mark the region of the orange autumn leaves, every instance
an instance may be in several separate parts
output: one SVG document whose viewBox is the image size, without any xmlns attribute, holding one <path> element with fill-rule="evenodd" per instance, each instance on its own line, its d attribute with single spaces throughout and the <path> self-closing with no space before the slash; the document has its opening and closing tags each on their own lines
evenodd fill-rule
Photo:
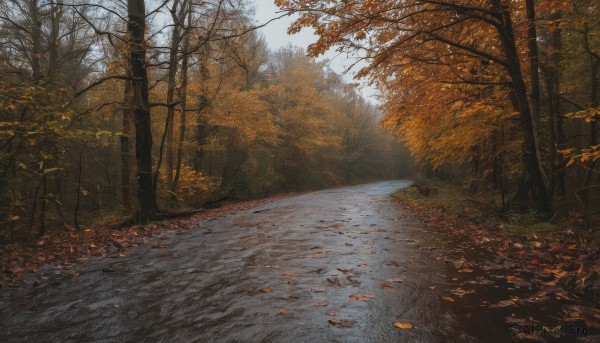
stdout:
<svg viewBox="0 0 600 343">
<path fill-rule="evenodd" d="M 359 76 L 367 76 L 383 93 L 383 107 L 386 113 L 384 124 L 394 128 L 414 156 L 421 162 L 427 162 L 436 167 L 448 161 L 462 162 L 470 158 L 472 147 L 491 136 L 498 122 L 509 119 L 514 115 L 507 87 L 508 76 L 494 60 L 501 57 L 499 38 L 493 26 L 478 20 L 456 20 L 454 5 L 442 5 L 426 1 L 407 1 L 403 2 L 385 1 L 337 2 L 280 0 L 275 2 L 281 9 L 300 12 L 300 19 L 290 28 L 290 32 L 297 32 L 302 27 L 313 27 L 321 38 L 308 49 L 311 55 L 316 56 L 335 46 L 342 50 L 364 49 L 366 56 L 370 58 L 370 64 L 359 72 Z M 446 43 L 446 39 L 472 48 L 465 49 Z M 469 1 L 464 4 L 478 9 L 478 2 Z M 478 15 L 479 11 L 466 9 L 469 14 Z M 480 55 L 468 51 L 470 49 L 478 50 Z M 490 55 L 489 59 L 479 56 Z M 433 36 L 439 34 L 444 37 Z"/>
<path fill-rule="evenodd" d="M 327 320 L 330 325 L 343 329 L 353 327 L 360 322 L 354 319 L 343 318 L 338 318 L 338 312 L 329 309 L 331 303 L 327 300 L 316 300 L 311 305 L 317 308 L 327 309 L 322 313 L 328 317 L 335 317 Z M 374 294 L 364 293 L 354 293 L 348 295 L 346 299 L 351 302 L 369 302 L 378 299 Z M 276 310 L 277 316 L 285 317 L 294 315 L 306 311 L 301 307 L 296 307 L 293 309 L 280 308 Z M 400 321 L 396 322 L 390 322 L 390 325 L 399 330 L 411 330 L 415 328 L 414 324 L 410 322 Z M 259 292 L 264 293 L 266 297 L 278 297 L 272 293 L 277 293 L 276 287 L 271 285 L 258 289 Z M 312 287 L 311 291 L 316 294 L 326 293 L 326 287 Z M 402 278 L 386 278 L 386 282 L 392 284 L 398 284 L 403 282 Z M 298 277 L 297 273 L 293 271 L 284 271 L 280 273 L 286 277 Z M 341 286 L 337 277 L 334 277 L 326 279 L 335 286 Z M 293 286 L 299 285 L 297 279 L 289 279 L 287 284 Z M 301 297 L 295 297 L 291 296 L 282 298 L 292 301 L 299 301 Z M 340 269 L 336 269 L 344 274 L 351 272 L 351 270 L 338 268 Z M 384 289 L 393 289 L 394 287 L 384 284 Z M 365 263 L 361 266 L 367 266 Z M 343 309 L 346 305 L 340 307 Z"/>
<path fill-rule="evenodd" d="M 320 39 L 308 48 L 311 56 L 317 56 L 329 50 L 354 53 L 358 50 L 368 63 L 358 72 L 358 77 L 367 77 L 382 92 L 383 108 L 386 114 L 384 124 L 393 128 L 417 160 L 435 168 L 447 163 L 458 164 L 476 160 L 477 165 L 492 164 L 501 155 L 531 155 L 532 147 L 522 150 L 521 143 L 528 140 L 530 136 L 523 137 L 519 129 L 528 130 L 524 122 L 527 93 L 533 93 L 533 75 L 527 75 L 531 63 L 525 1 L 517 0 L 492 2 L 484 0 L 432 1 L 355 1 L 277 0 L 276 4 L 284 11 L 297 14 L 299 18 L 290 28 L 289 33 L 297 33 L 305 26 L 314 29 Z M 582 44 L 580 36 L 577 49 L 584 45 L 597 57 L 597 28 L 587 24 L 598 20 L 597 14 L 578 14 L 588 11 L 595 12 L 596 3 L 588 1 L 575 2 L 569 1 L 544 0 L 535 2 L 536 22 L 538 26 L 540 59 L 550 60 L 555 52 L 548 42 L 548 36 L 557 30 L 570 28 L 577 32 L 589 32 L 586 44 Z M 563 151 L 571 158 L 571 163 L 593 161 L 600 158 L 600 145 L 593 143 L 588 147 Z M 564 63 L 575 67 L 570 73 L 580 73 L 581 63 Z M 520 105 L 515 102 L 515 92 L 528 87 L 521 95 Z M 511 172 L 514 176 L 520 174 L 518 162 Z M 545 61 L 542 69 L 548 74 L 550 62 Z M 499 137 L 501 131 L 502 144 L 490 143 Z M 581 102 L 582 110 L 588 107 L 586 99 Z M 555 142 L 547 142 L 548 147 L 554 149 Z M 582 78 L 573 78 L 581 85 Z M 508 35 L 512 41 L 506 42 Z"/>
<path fill-rule="evenodd" d="M 413 324 L 405 322 L 397 322 L 393 324 L 393 326 L 399 329 L 408 330 L 408 329 L 412 329 L 414 328 Z"/>
</svg>

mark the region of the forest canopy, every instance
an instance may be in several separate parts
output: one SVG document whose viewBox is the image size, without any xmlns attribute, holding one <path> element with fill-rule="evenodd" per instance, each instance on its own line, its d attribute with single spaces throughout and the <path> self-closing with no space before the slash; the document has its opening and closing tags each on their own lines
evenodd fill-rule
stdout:
<svg viewBox="0 0 600 343">
<path fill-rule="evenodd" d="M 599 194 L 599 175 L 596 161 L 600 158 L 598 138 L 600 63 L 600 2 L 593 0 L 560 1 L 552 0 L 419 0 L 353 1 L 275 0 L 282 11 L 299 16 L 289 31 L 294 33 L 306 28 L 312 28 L 320 37 L 309 49 L 310 56 L 317 56 L 330 49 L 362 56 L 367 64 L 359 74 L 367 78 L 383 93 L 385 124 L 393 129 L 418 161 L 441 174 L 466 176 L 473 194 L 488 190 L 496 200 L 492 204 L 508 211 L 533 209 L 540 216 L 549 218 L 558 210 L 565 214 L 568 208 L 584 209 L 588 222 Z"/>
</svg>

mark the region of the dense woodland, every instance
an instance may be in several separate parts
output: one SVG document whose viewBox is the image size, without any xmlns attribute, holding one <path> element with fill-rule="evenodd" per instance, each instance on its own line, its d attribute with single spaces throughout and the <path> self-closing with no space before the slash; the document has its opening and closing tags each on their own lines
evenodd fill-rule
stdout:
<svg viewBox="0 0 600 343">
<path fill-rule="evenodd" d="M 290 34 L 311 27 L 320 38 L 306 51 L 292 46 L 272 52 L 257 30 L 262 25 L 253 18 L 253 2 L 245 0 L 134 0 L 110 2 L 69 0 L 10 0 L 0 3 L 0 236 L 8 241 L 42 235 L 51 229 L 80 229 L 91 224 L 130 217 L 146 222 L 174 209 L 194 209 L 217 200 L 250 197 L 405 175 L 410 168 L 398 139 L 430 175 L 462 181 L 474 197 L 501 211 L 527 212 L 542 218 L 577 216 L 589 227 L 597 220 L 600 183 L 598 128 L 600 72 L 600 2 L 596 0 L 430 0 L 349 1 L 275 0 L 283 15 L 296 15 Z M 355 84 L 348 84 L 316 57 L 330 49 L 361 58 L 359 74 L 382 92 L 380 109 L 361 97 Z"/>
<path fill-rule="evenodd" d="M 55 0 L 7 0 L 0 3 L 0 234 L 4 242 L 37 237 L 53 230 L 82 229 L 98 222 L 119 221 L 129 216 L 143 222 L 175 209 L 194 209 L 216 200 L 255 197 L 281 192 L 301 190 L 397 176 L 409 172 L 406 155 L 391 134 L 379 125 L 383 114 L 359 95 L 354 84 L 347 84 L 323 62 L 307 57 L 305 51 L 291 46 L 272 52 L 256 29 L 261 26 L 253 17 L 253 3 L 240 0 L 103 1 Z"/>
<path fill-rule="evenodd" d="M 296 32 L 305 27 L 313 28 L 321 38 L 309 48 L 309 55 L 316 56 L 331 48 L 363 56 L 368 65 L 360 72 L 383 92 L 385 123 L 396 130 L 397 136 L 406 143 L 412 154 L 435 175 L 463 180 L 473 195 L 484 194 L 493 207 L 507 211 L 525 211 L 546 219 L 576 215 L 590 226 L 599 210 L 600 170 L 597 161 L 600 156 L 598 136 L 600 69 L 600 2 L 596 0 L 557 1 L 553 0 L 376 0 L 354 1 L 276 0 L 281 9 L 300 16 L 289 31 Z"/>
</svg>

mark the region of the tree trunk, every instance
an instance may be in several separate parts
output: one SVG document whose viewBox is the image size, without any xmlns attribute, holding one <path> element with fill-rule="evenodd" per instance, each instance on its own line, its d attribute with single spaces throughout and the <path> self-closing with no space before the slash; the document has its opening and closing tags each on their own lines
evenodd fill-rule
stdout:
<svg viewBox="0 0 600 343">
<path fill-rule="evenodd" d="M 534 0 L 526 0 L 526 7 L 528 26 L 528 46 L 530 65 L 531 91 L 530 93 L 532 115 L 535 122 L 539 118 L 541 105 L 540 96 L 539 58 L 537 39 L 537 32 L 535 20 L 535 7 Z"/>
<path fill-rule="evenodd" d="M 138 199 L 140 207 L 138 220 L 142 222 L 150 221 L 153 215 L 158 212 L 156 197 L 152 182 L 152 138 L 150 110 L 148 97 L 149 93 L 146 63 L 145 26 L 145 0 L 128 0 L 128 32 L 130 36 L 130 62 L 133 96 L 133 107 L 135 123 L 136 150 L 136 173 L 138 181 Z"/>
<path fill-rule="evenodd" d="M 42 195 L 40 201 L 40 205 L 39 232 L 39 236 L 42 237 L 45 233 L 46 226 L 45 225 L 46 214 L 47 200 L 47 180 L 46 175 L 43 168 L 41 168 L 42 175 L 40 183 L 41 183 Z"/>
<path fill-rule="evenodd" d="M 51 82 L 55 81 L 58 73 L 58 50 L 60 39 L 60 23 L 63 13 L 63 6 L 62 1 L 50 1 L 51 10 L 50 8 L 51 25 L 51 33 L 49 45 L 48 79 Z"/>
<path fill-rule="evenodd" d="M 131 162 L 130 151 L 130 135 L 132 131 L 131 126 L 131 115 L 133 112 L 133 106 L 132 81 L 126 79 L 124 90 L 124 103 L 122 111 L 122 130 L 123 134 L 120 138 L 120 151 L 121 173 L 121 188 L 122 210 L 123 215 L 127 215 L 131 212 L 130 189 L 131 177 L 130 166 Z"/>
<path fill-rule="evenodd" d="M 171 42 L 169 60 L 168 85 L 167 88 L 167 104 L 173 104 L 176 85 L 176 78 L 178 66 L 178 56 L 179 44 L 181 40 L 181 21 L 184 20 L 186 11 L 186 1 L 184 1 L 178 14 L 179 0 L 174 0 L 171 14 L 173 21 L 173 29 L 171 37 Z M 175 107 L 169 106 L 167 113 L 168 130 L 167 133 L 167 149 L 166 153 L 167 165 L 167 185 L 170 190 L 173 184 L 174 156 L 174 119 Z"/>
<path fill-rule="evenodd" d="M 529 24 L 528 29 L 528 48 L 530 64 L 530 70 L 531 88 L 530 95 L 533 132 L 535 142 L 538 167 L 542 176 L 544 183 L 544 188 L 546 188 L 547 178 L 544 169 L 544 165 L 541 154 L 541 140 L 539 134 L 539 120 L 541 112 L 540 80 L 539 71 L 540 66 L 537 39 L 538 38 L 537 34 L 535 8 L 535 0 L 526 0 L 526 8 L 527 20 Z M 551 201 L 551 194 L 548 194 L 549 201 Z"/>
<path fill-rule="evenodd" d="M 29 11 L 31 16 L 32 22 L 31 32 L 32 46 L 32 55 L 31 57 L 32 77 L 35 83 L 42 81 L 41 62 L 43 56 L 41 52 L 41 39 L 42 33 L 41 28 L 42 24 L 39 18 L 39 13 L 38 0 L 29 0 Z"/>
<path fill-rule="evenodd" d="M 566 196 L 565 175 L 565 162 L 563 157 L 557 151 L 563 147 L 566 139 L 564 129 L 564 125 L 560 111 L 560 61 L 561 39 L 561 29 L 557 26 L 549 35 L 549 45 L 553 50 L 549 56 L 545 75 L 545 79 L 548 102 L 548 117 L 550 137 L 550 148 L 552 167 L 552 173 L 550 177 L 550 189 L 552 193 L 562 197 Z M 561 18 L 561 13 L 558 12 L 551 15 L 550 20 L 555 21 Z"/>
<path fill-rule="evenodd" d="M 41 183 L 36 186 L 34 193 L 33 201 L 32 206 L 31 215 L 28 227 L 28 231 L 27 233 L 26 240 L 28 240 L 31 234 L 32 229 L 34 225 L 35 219 L 36 214 L 39 191 Z"/>
<path fill-rule="evenodd" d="M 590 81 L 591 96 L 590 103 L 590 108 L 597 108 L 599 104 L 599 83 L 598 74 L 600 70 L 600 59 L 593 54 L 590 47 L 588 34 L 589 29 L 586 23 L 585 32 L 586 49 L 590 57 L 591 70 Z M 589 212 L 591 191 L 590 189 L 595 171 L 596 161 L 592 159 L 586 167 L 587 169 L 587 174 L 582 187 L 582 197 L 586 210 L 586 220 L 589 220 Z M 592 119 L 589 124 L 590 128 L 590 146 L 594 146 L 598 144 L 597 133 L 597 119 Z"/>
<path fill-rule="evenodd" d="M 509 62 L 508 71 L 511 78 L 512 88 L 514 94 L 520 121 L 520 125 L 524 136 L 523 156 L 524 172 L 523 179 L 520 183 L 520 188 L 515 199 L 518 202 L 528 202 L 528 199 L 520 199 L 525 193 L 532 202 L 537 211 L 548 216 L 551 212 L 551 203 L 547 193 L 542 167 L 540 163 L 536 141 L 535 120 L 531 111 L 526 87 L 522 73 L 514 35 L 509 7 L 500 7 L 500 0 L 494 0 L 495 7 L 500 12 L 502 19 L 502 29 L 499 33 L 501 37 L 503 47 L 506 57 Z"/>
<path fill-rule="evenodd" d="M 77 186 L 77 190 L 76 203 L 73 215 L 74 217 L 74 225 L 77 231 L 81 231 L 81 228 L 79 224 L 79 213 L 80 205 L 81 187 L 82 171 L 83 153 L 85 149 L 85 145 L 84 145 L 81 150 L 79 157 L 78 173 Z"/>
<path fill-rule="evenodd" d="M 210 134 L 210 132 L 206 118 L 208 110 L 209 103 L 208 90 L 205 84 L 210 78 L 210 74 L 207 66 L 207 62 L 209 50 L 207 46 L 207 56 L 201 56 L 200 67 L 201 82 L 203 83 L 198 105 L 200 110 L 196 128 L 196 141 L 198 146 L 194 162 L 194 169 L 198 172 L 205 172 L 206 152 L 205 150 L 206 140 Z"/>
<path fill-rule="evenodd" d="M 175 169 L 175 174 L 171 188 L 171 192 L 176 193 L 181 171 L 183 147 L 185 141 L 187 108 L 187 96 L 188 76 L 189 60 L 190 36 L 190 32 L 192 16 L 192 5 L 190 2 L 187 14 L 187 24 L 183 49 L 181 72 L 181 80 L 180 93 L 179 97 L 181 102 L 180 107 L 181 111 L 180 118 L 180 132 L 177 150 L 177 159 Z"/>
</svg>

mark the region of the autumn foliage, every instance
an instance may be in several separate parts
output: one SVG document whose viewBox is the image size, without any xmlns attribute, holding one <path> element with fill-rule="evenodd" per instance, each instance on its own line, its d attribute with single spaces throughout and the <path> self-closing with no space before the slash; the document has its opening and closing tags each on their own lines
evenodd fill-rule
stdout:
<svg viewBox="0 0 600 343">
<path fill-rule="evenodd" d="M 10 1 L 0 4 L 0 197 L 0 243 L 43 236 L 50 231 L 82 230 L 101 222 L 118 223 L 129 217 L 144 222 L 168 213 L 197 208 L 217 202 L 395 176 L 410 169 L 399 164 L 403 157 L 402 149 L 378 123 L 381 113 L 325 64 L 307 56 L 304 50 L 290 46 L 273 52 L 260 35 L 249 4 L 242 0 L 172 0 L 159 4 L 147 1 L 129 0 L 127 4 L 74 1 L 68 3 L 31 0 L 25 3 Z"/>
<path fill-rule="evenodd" d="M 565 198 L 585 213 L 588 224 L 592 216 L 591 205 L 599 193 L 596 161 L 598 157 L 598 96 L 600 57 L 598 1 L 466 0 L 455 1 L 421 0 L 358 1 L 276 0 L 281 9 L 299 17 L 289 30 L 291 34 L 307 27 L 313 29 L 320 37 L 308 50 L 313 57 L 331 49 L 361 55 L 366 62 L 359 75 L 367 78 L 381 90 L 386 125 L 393 128 L 419 162 L 443 175 L 464 175 L 473 193 L 493 191 L 497 206 L 506 210 L 534 209 L 544 217 L 563 208 Z"/>
</svg>

